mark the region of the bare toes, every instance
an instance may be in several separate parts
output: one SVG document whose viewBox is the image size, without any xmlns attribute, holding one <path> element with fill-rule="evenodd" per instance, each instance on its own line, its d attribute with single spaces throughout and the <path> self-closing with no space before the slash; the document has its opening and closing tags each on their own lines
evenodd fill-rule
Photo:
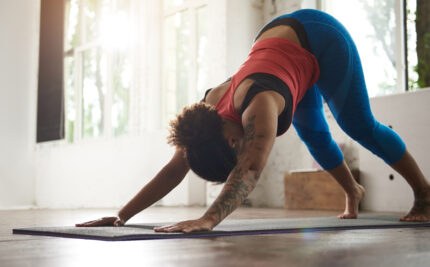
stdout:
<svg viewBox="0 0 430 267">
<path fill-rule="evenodd" d="M 421 215 L 417 215 L 416 217 L 415 215 L 414 221 L 417 222 L 425 222 L 429 220 L 427 216 Z"/>
<path fill-rule="evenodd" d="M 411 215 L 409 214 L 399 219 L 399 221 L 406 222 L 425 222 L 429 221 L 429 218 L 427 216 L 421 215 Z"/>
<path fill-rule="evenodd" d="M 337 216 L 339 217 L 337 218 L 342 219 L 356 219 L 357 217 L 357 215 L 353 214 L 342 214 Z"/>
<path fill-rule="evenodd" d="M 409 220 L 410 219 L 406 216 L 399 218 L 399 221 L 404 222 L 408 222 Z"/>
</svg>

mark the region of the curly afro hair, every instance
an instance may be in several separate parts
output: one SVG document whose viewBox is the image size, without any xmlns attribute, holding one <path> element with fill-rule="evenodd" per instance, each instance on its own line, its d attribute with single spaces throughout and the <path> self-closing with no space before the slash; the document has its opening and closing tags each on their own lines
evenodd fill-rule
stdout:
<svg viewBox="0 0 430 267">
<path fill-rule="evenodd" d="M 222 134 L 223 126 L 222 118 L 217 112 L 215 108 L 205 103 L 201 102 L 184 108 L 181 114 L 177 115 L 176 119 L 170 122 L 170 134 L 168 137 L 168 143 L 184 150 L 186 159 L 187 159 L 190 167 L 196 174 L 206 180 L 214 182 L 225 182 L 230 172 L 235 166 L 237 162 L 236 154 Z"/>
</svg>

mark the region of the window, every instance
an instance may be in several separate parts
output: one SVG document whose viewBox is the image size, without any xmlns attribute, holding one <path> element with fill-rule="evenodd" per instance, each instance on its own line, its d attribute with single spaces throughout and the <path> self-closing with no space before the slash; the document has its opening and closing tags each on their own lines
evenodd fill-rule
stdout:
<svg viewBox="0 0 430 267">
<path fill-rule="evenodd" d="M 66 139 L 70 142 L 88 138 L 117 136 L 129 133 L 130 109 L 130 93 L 132 85 L 133 47 L 132 33 L 133 25 L 131 12 L 133 0 L 66 0 L 64 77 L 66 121 Z"/>
<path fill-rule="evenodd" d="M 368 91 L 370 96 L 384 95 L 404 91 L 403 85 L 398 76 L 403 70 L 401 70 L 403 63 L 400 59 L 396 57 L 396 53 L 401 51 L 398 40 L 396 38 L 396 29 L 401 23 L 396 16 L 395 3 L 396 0 L 372 1 L 368 0 L 350 1 L 341 1 L 327 0 L 324 2 L 326 11 L 338 19 L 349 31 L 357 46 L 362 63 Z"/>
<path fill-rule="evenodd" d="M 424 86 L 418 84 L 419 76 L 417 70 L 417 54 L 416 50 L 417 32 L 415 28 L 416 0 L 383 0 L 379 1 L 369 0 L 347 1 L 323 0 L 323 9 L 334 16 L 345 25 L 355 42 L 359 51 L 365 75 L 369 96 L 376 96 L 402 92 L 406 90 L 414 90 Z"/>
<path fill-rule="evenodd" d="M 200 100 L 207 86 L 207 68 L 208 64 L 207 55 L 207 5 L 206 1 L 198 0 L 163 0 L 163 37 L 162 62 L 163 112 L 164 116 L 163 120 L 165 124 L 181 111 L 183 107 Z"/>
</svg>

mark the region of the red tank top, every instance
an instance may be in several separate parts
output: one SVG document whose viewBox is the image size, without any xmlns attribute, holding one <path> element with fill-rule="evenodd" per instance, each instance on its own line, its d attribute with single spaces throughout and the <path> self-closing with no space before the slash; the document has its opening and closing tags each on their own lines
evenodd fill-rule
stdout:
<svg viewBox="0 0 430 267">
<path fill-rule="evenodd" d="M 271 74 L 281 79 L 290 89 L 293 100 L 293 105 L 292 114 L 294 114 L 297 105 L 304 96 L 306 92 L 319 78 L 319 68 L 317 60 L 310 52 L 298 45 L 284 38 L 268 38 L 257 42 L 251 50 L 246 61 L 241 66 L 237 72 L 232 76 L 230 86 L 216 105 L 216 109 L 221 117 L 238 123 L 242 125 L 241 117 L 235 110 L 233 101 L 234 93 L 241 82 L 248 76 L 255 73 L 266 73 Z"/>
</svg>

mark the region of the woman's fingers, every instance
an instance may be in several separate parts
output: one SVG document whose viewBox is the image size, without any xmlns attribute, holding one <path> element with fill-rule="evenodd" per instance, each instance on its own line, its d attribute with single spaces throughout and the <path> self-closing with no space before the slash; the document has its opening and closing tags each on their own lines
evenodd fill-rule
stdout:
<svg viewBox="0 0 430 267">
<path fill-rule="evenodd" d="M 98 220 L 92 220 L 94 221 L 90 221 L 82 223 L 76 224 L 77 227 L 83 227 L 90 226 L 94 226 L 95 223 L 96 225 Z"/>
<path fill-rule="evenodd" d="M 113 226 L 123 226 L 125 224 L 123 220 L 119 218 L 117 218 L 113 224 L 115 225 Z"/>
<path fill-rule="evenodd" d="M 160 227 L 154 228 L 154 231 L 159 232 L 172 232 L 176 231 L 181 228 L 180 227 L 179 224 L 173 224 L 175 225 L 171 225 Z"/>
<path fill-rule="evenodd" d="M 91 220 L 93 221 L 83 222 L 85 223 L 79 223 L 75 225 L 77 226 L 81 226 L 88 225 L 95 222 L 96 221 L 98 220 Z"/>
<path fill-rule="evenodd" d="M 198 220 L 190 220 L 192 221 L 188 221 L 177 223 L 177 224 L 160 227 L 154 228 L 155 233 L 156 232 L 168 232 L 166 233 L 174 232 L 178 232 L 189 233 L 195 231 L 210 231 L 212 227 L 210 227 Z"/>
<path fill-rule="evenodd" d="M 74 226 L 79 227 L 90 227 L 101 226 L 105 226 L 114 225 L 114 223 L 117 219 L 117 217 L 103 217 L 103 218 L 86 222 L 77 224 Z"/>
<path fill-rule="evenodd" d="M 155 226 L 154 231 L 159 232 L 164 232 L 168 229 L 172 227 L 174 225 L 168 225 L 170 226 L 156 227 Z"/>
<path fill-rule="evenodd" d="M 100 226 L 105 224 L 106 223 L 106 219 L 104 218 L 100 218 L 102 219 L 94 220 L 80 224 L 75 225 L 77 226 L 86 227 L 96 226 Z"/>
</svg>

